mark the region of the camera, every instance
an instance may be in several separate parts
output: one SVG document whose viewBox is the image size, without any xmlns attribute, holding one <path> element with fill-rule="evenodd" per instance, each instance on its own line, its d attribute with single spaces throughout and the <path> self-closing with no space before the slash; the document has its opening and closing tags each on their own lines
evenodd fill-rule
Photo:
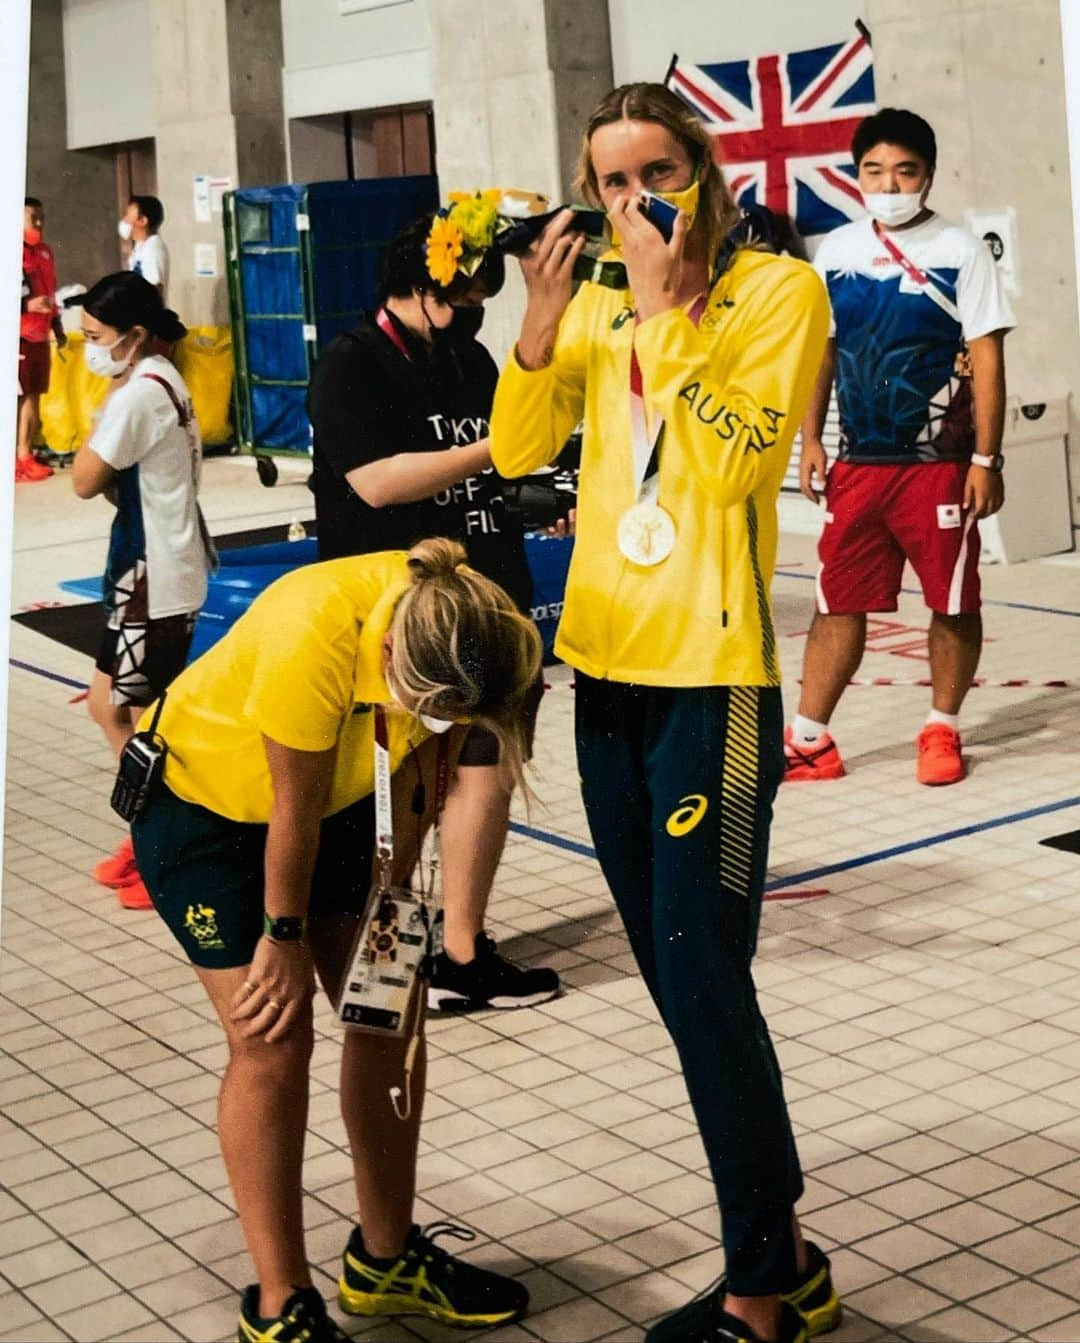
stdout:
<svg viewBox="0 0 1080 1343">
<path fill-rule="evenodd" d="M 550 221 L 564 209 L 569 208 L 574 212 L 568 224 L 568 231 L 580 231 L 597 238 L 603 238 L 606 219 L 605 212 L 574 206 L 561 206 L 554 210 L 527 217 L 518 221 L 496 238 L 495 245 L 502 253 L 517 256 L 527 251 Z"/>
</svg>

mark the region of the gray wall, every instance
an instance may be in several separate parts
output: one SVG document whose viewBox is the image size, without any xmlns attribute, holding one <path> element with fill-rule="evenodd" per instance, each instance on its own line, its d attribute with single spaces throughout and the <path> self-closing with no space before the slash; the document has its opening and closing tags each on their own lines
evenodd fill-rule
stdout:
<svg viewBox="0 0 1080 1343">
<path fill-rule="evenodd" d="M 68 151 L 62 10 L 61 0 L 32 0 L 26 193 L 43 199 L 46 210 L 46 237 L 55 251 L 59 284 L 84 283 L 87 287 L 103 275 L 119 268 L 121 257 L 116 229 L 117 197 L 115 162 L 112 150 Z"/>
<path fill-rule="evenodd" d="M 462 25 L 457 7 L 444 1 L 431 6 L 432 72 L 439 184 L 444 198 L 449 190 L 474 190 L 487 187 L 513 187 L 542 192 L 555 201 L 568 199 L 583 123 L 595 103 L 612 86 L 611 51 L 606 0 L 472 0 L 469 25 Z M 497 360 L 505 357 L 517 335 L 525 297 L 516 263 L 507 267 L 507 284 L 498 301 L 489 305 L 483 338 Z"/>
</svg>

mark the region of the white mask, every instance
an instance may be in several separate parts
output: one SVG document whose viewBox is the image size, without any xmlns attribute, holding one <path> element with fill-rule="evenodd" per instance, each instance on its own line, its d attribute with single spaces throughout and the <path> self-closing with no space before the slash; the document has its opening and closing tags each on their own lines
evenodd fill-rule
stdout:
<svg viewBox="0 0 1080 1343">
<path fill-rule="evenodd" d="M 924 209 L 925 191 L 914 193 L 876 193 L 862 192 L 865 207 L 872 217 L 888 228 L 898 227 L 911 221 Z"/>
<path fill-rule="evenodd" d="M 88 342 L 84 343 L 84 360 L 88 369 L 97 376 L 113 378 L 119 376 L 127 368 L 135 349 L 119 363 L 112 358 L 112 351 L 125 339 L 121 336 L 112 346 L 105 346 Z"/>
<path fill-rule="evenodd" d="M 132 223 L 125 219 L 119 219 L 117 227 L 120 238 L 126 241 L 131 238 L 133 229 Z"/>
<path fill-rule="evenodd" d="M 451 720 L 441 719 L 435 718 L 425 714 L 420 714 L 419 718 L 422 724 L 430 731 L 434 734 L 440 735 L 450 730 L 456 724 Z"/>
<path fill-rule="evenodd" d="M 450 730 L 456 724 L 451 720 L 436 718 L 426 714 L 415 714 L 424 727 L 434 734 L 440 735 Z M 394 702 L 407 711 L 412 713 L 395 692 L 393 686 L 387 678 L 387 687 Z"/>
</svg>

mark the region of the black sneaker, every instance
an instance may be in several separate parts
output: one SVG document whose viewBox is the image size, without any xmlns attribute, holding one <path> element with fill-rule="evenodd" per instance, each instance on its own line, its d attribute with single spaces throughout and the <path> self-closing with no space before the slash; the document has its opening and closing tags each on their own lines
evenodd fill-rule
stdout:
<svg viewBox="0 0 1080 1343">
<path fill-rule="evenodd" d="M 721 1285 L 711 1289 L 651 1327 L 645 1335 L 645 1343 L 765 1343 L 744 1321 L 723 1310 L 725 1292 Z M 779 1337 L 779 1343 L 807 1343 L 808 1336 L 805 1323 L 794 1307 L 782 1299 Z"/>
<path fill-rule="evenodd" d="M 272 1319 L 261 1318 L 258 1313 L 259 1303 L 259 1286 L 255 1284 L 247 1287 L 243 1293 L 237 1335 L 237 1343 L 349 1343 L 348 1337 L 328 1315 L 324 1301 L 315 1287 L 300 1288 L 285 1302 L 280 1315 Z"/>
<path fill-rule="evenodd" d="M 339 1300 L 342 1310 L 351 1315 L 421 1315 L 459 1328 L 482 1328 L 512 1322 L 524 1315 L 530 1301 L 527 1289 L 514 1279 L 478 1267 L 451 1255 L 433 1242 L 437 1236 L 449 1236 L 466 1241 L 475 1240 L 475 1233 L 446 1221 L 410 1230 L 403 1253 L 394 1262 L 374 1261 L 364 1247 L 360 1228 L 355 1228 L 345 1250 L 343 1271 L 339 1283 Z"/>
<path fill-rule="evenodd" d="M 427 992 L 429 1008 L 451 1012 L 466 1012 L 490 1008 L 518 1008 L 534 1006 L 555 998 L 560 993 L 560 982 L 557 972 L 547 968 L 525 969 L 498 954 L 494 939 L 482 932 L 476 938 L 476 955 L 472 961 L 462 964 L 455 961 L 443 950 L 434 958 L 432 975 Z"/>
<path fill-rule="evenodd" d="M 829 1259 L 815 1243 L 807 1241 L 808 1269 L 794 1289 L 783 1294 L 783 1300 L 793 1306 L 804 1319 L 808 1336 L 813 1337 L 830 1331 L 838 1327 L 842 1318 L 842 1305 L 831 1279 L 831 1268 Z"/>
</svg>

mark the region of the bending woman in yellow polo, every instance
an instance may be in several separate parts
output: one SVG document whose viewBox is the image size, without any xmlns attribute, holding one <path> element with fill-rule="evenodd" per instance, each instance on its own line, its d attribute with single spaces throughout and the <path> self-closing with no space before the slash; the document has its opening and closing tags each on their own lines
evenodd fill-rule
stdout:
<svg viewBox="0 0 1080 1343">
<path fill-rule="evenodd" d="M 585 282 L 572 297 L 572 271 L 583 241 L 557 216 L 522 263 L 528 302 L 517 347 L 500 378 L 491 421 L 493 462 L 503 476 L 523 475 L 554 459 L 576 422 L 585 419 L 575 543 L 556 650 L 577 671 L 576 738 L 585 805 L 596 849 L 643 975 L 676 1042 L 713 1175 L 722 1216 L 727 1277 L 717 1290 L 651 1328 L 650 1343 L 796 1339 L 834 1324 L 840 1313 L 823 1254 L 802 1241 L 792 1212 L 803 1186 L 775 1057 L 757 1003 L 750 969 L 762 899 L 772 799 L 782 774 L 780 674 L 769 597 L 776 548 L 776 502 L 793 438 L 821 361 L 828 329 L 828 300 L 811 266 L 733 243 L 739 218 L 700 123 L 662 86 L 638 84 L 617 89 L 601 102 L 588 123 L 580 166 L 585 196 L 607 209 L 627 276 L 624 288 Z M 642 212 L 642 191 L 664 194 L 680 211 L 669 243 Z"/>
<path fill-rule="evenodd" d="M 395 786 L 396 856 L 421 823 L 413 813 L 430 735 L 463 716 L 492 730 L 519 778 L 522 749 L 519 702 L 540 668 L 539 637 L 500 587 L 464 566 L 465 551 L 453 541 L 431 539 L 406 552 L 386 552 L 306 566 L 266 589 L 222 640 L 180 675 L 168 692 L 158 728 L 169 748 L 162 788 L 132 828 L 136 856 L 155 905 L 194 964 L 226 1031 L 230 1056 L 220 1095 L 219 1136 L 239 1215 L 259 1281 L 244 1293 L 238 1337 L 251 1343 L 294 1335 L 318 1343 L 344 1339 L 311 1282 L 304 1246 L 301 1180 L 316 973 L 332 999 L 340 983 L 354 930 L 372 880 L 374 844 L 374 705 L 386 709 L 390 751 Z M 411 1119 L 397 1119 L 389 1093 L 403 1073 L 405 1043 L 351 1031 L 345 1033 L 340 1102 L 353 1157 L 360 1217 L 346 1248 L 340 1295 L 344 1310 L 367 1314 L 423 1314 L 458 1326 L 481 1327 L 517 1318 L 525 1309 L 528 1294 L 519 1283 L 453 1258 L 411 1223 L 424 1059 L 415 1060 Z"/>
</svg>

